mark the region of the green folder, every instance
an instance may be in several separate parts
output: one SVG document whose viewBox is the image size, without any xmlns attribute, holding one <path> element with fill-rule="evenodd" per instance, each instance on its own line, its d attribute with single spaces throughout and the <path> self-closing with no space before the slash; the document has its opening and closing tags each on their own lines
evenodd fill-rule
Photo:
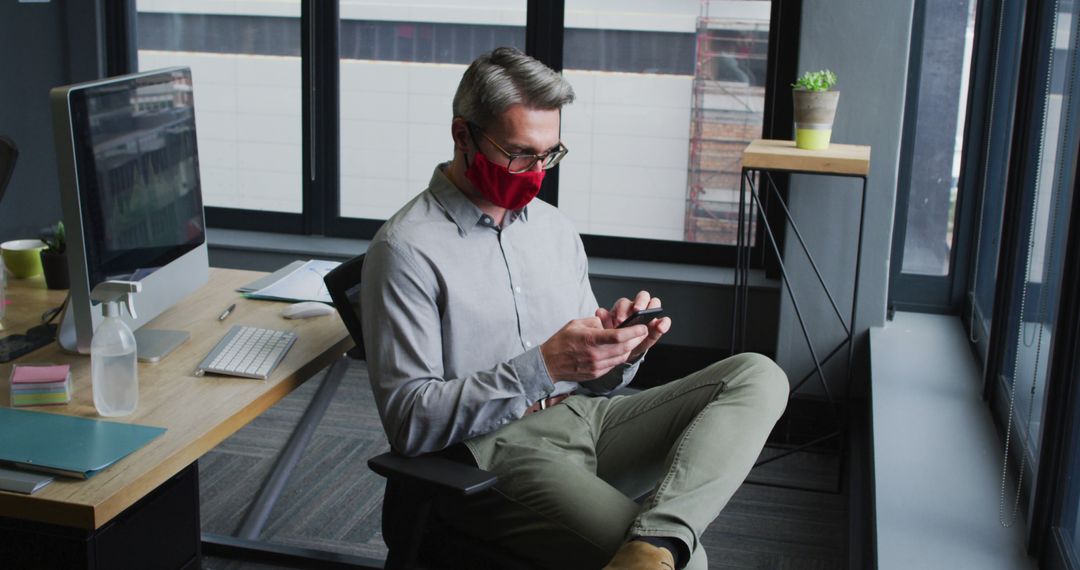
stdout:
<svg viewBox="0 0 1080 570">
<path fill-rule="evenodd" d="M 0 408 L 0 462 L 22 468 L 86 479 L 143 446 L 166 431 L 165 428 L 110 422 L 43 412 Z"/>
</svg>

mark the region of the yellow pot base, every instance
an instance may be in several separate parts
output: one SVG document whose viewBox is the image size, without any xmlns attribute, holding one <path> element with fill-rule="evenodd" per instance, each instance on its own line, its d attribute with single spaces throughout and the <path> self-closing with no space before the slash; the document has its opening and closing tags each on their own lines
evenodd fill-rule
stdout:
<svg viewBox="0 0 1080 570">
<path fill-rule="evenodd" d="M 796 129 L 795 140 L 797 148 L 808 150 L 826 150 L 829 146 L 831 135 L 831 129 L 827 130 L 821 129 Z"/>
</svg>

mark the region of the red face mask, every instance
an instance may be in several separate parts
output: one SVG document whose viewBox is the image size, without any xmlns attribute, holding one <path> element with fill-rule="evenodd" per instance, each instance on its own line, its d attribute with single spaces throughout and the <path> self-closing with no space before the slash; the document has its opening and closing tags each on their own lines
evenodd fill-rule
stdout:
<svg viewBox="0 0 1080 570">
<path fill-rule="evenodd" d="M 545 174 L 544 170 L 531 170 L 517 174 L 510 173 L 508 168 L 489 162 L 481 151 L 476 151 L 471 165 L 466 169 L 465 176 L 484 197 L 497 206 L 511 210 L 517 210 L 522 208 L 530 202 L 538 193 Z"/>
</svg>

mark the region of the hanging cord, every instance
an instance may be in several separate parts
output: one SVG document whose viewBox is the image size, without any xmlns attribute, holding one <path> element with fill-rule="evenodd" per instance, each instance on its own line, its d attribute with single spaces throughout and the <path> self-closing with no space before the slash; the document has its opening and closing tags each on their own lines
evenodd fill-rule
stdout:
<svg viewBox="0 0 1080 570">
<path fill-rule="evenodd" d="M 999 68 L 1000 46 L 1000 38 L 1002 37 L 1004 20 L 1004 5 L 998 15 L 998 30 L 993 52 L 993 60 L 989 107 L 989 111 L 984 122 L 984 130 L 985 136 L 983 157 L 984 161 L 983 175 L 981 179 L 980 211 L 984 205 L 987 181 L 989 178 L 990 148 L 993 137 L 989 135 L 992 131 L 994 112 L 996 105 L 997 84 Z M 986 221 L 981 220 L 976 224 L 977 230 L 975 244 L 973 276 L 971 289 L 968 294 L 970 303 L 969 316 L 969 341 L 974 344 L 979 340 L 976 334 L 975 322 L 976 304 L 976 296 L 981 248 L 981 240 L 983 225 Z"/>
<path fill-rule="evenodd" d="M 1033 414 L 1039 374 L 1043 336 L 1051 293 L 1043 286 L 1040 290 L 1039 308 L 1037 314 L 1037 329 L 1029 343 L 1026 337 L 1027 324 L 1024 318 L 1024 310 L 1031 271 L 1041 180 L 1043 146 L 1045 141 L 1048 110 L 1044 110 L 1041 123 L 1040 142 L 1036 159 L 1035 189 L 1029 228 L 1027 257 L 1024 281 L 1021 293 L 1020 316 L 1020 329 L 1018 333 L 1018 345 L 1014 356 L 1013 379 L 1011 388 L 1004 451 L 999 508 L 999 523 L 1006 528 L 1011 527 L 1017 519 L 1027 456 L 1025 451 L 1021 449 L 1016 491 L 1011 514 L 1006 520 L 1005 509 L 1007 490 L 1007 473 L 1015 404 L 1017 377 L 1019 369 L 1021 342 L 1025 347 L 1036 346 L 1026 419 L 1029 426 Z M 1062 177 L 1058 176 L 1047 214 L 1049 234 L 1045 246 L 1048 251 L 1042 271 L 1044 285 L 1054 265 L 1056 251 L 1054 247 L 1057 237 L 1059 199 L 1062 193 Z M 1059 4 L 1055 2 L 1051 29 L 1048 65 L 1049 70 L 1044 91 L 1044 99 L 1048 101 L 1053 71 L 1053 48 L 1056 44 L 1056 35 Z M 1073 56 L 1070 67 L 1070 81 L 1067 85 L 1072 85 L 1076 75 L 1077 58 Z M 1080 48 L 1080 34 L 1073 34 L 1073 54 Z M 1067 113 L 1061 133 L 1070 133 L 1069 117 Z M 1059 156 L 1062 150 L 1059 146 Z"/>
</svg>

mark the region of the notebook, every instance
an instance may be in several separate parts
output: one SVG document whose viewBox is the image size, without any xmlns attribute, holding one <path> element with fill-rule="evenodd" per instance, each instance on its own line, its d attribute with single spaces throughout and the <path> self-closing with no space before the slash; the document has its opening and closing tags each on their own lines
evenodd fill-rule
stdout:
<svg viewBox="0 0 1080 570">
<path fill-rule="evenodd" d="M 41 412 L 0 408 L 0 462 L 6 466 L 86 479 L 142 447 L 166 431 L 164 428 L 105 421 Z"/>
</svg>

